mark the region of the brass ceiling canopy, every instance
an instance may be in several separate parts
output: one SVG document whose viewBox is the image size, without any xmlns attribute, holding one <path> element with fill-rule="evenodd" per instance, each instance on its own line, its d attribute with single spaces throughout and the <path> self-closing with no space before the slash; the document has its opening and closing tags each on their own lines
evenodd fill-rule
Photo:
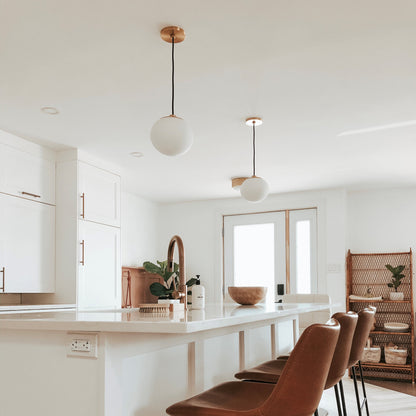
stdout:
<svg viewBox="0 0 416 416">
<path fill-rule="evenodd" d="M 169 43 L 172 43 L 172 36 L 174 40 L 174 43 L 179 43 L 185 40 L 185 34 L 184 29 L 178 26 L 167 26 L 169 27 L 165 27 L 160 31 L 160 35 L 163 40 Z"/>
<path fill-rule="evenodd" d="M 253 126 L 253 125 L 257 127 L 258 126 L 262 125 L 263 122 L 261 118 L 259 117 L 250 117 L 246 119 L 246 125 L 249 126 Z"/>
<path fill-rule="evenodd" d="M 232 179 L 232 188 L 236 190 L 240 190 L 239 189 L 246 179 L 248 179 L 248 177 L 235 177 L 233 178 Z"/>
</svg>

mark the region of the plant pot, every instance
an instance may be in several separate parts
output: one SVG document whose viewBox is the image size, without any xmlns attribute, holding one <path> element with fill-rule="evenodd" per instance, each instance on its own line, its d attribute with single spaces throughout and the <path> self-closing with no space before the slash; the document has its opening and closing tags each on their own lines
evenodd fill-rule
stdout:
<svg viewBox="0 0 416 416">
<path fill-rule="evenodd" d="M 390 292 L 390 300 L 397 301 L 405 300 L 404 299 L 404 293 L 402 292 Z"/>
</svg>

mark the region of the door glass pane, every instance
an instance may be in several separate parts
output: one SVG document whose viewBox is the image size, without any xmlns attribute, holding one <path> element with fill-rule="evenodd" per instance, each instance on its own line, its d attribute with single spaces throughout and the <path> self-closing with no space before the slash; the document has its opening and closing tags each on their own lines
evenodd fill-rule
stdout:
<svg viewBox="0 0 416 416">
<path fill-rule="evenodd" d="M 274 223 L 264 223 L 266 224 L 238 225 L 234 227 L 234 286 L 267 286 L 267 290 L 266 301 L 274 301 L 274 276 L 275 272 L 274 267 L 275 244 L 274 239 Z"/>
<path fill-rule="evenodd" d="M 310 225 L 310 220 L 296 221 L 296 279 L 297 293 L 310 294 L 311 292 L 311 268 Z"/>
</svg>

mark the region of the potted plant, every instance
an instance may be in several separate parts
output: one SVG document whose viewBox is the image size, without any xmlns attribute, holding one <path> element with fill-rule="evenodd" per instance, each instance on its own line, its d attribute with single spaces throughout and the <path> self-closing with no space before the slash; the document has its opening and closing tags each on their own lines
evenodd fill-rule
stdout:
<svg viewBox="0 0 416 416">
<path fill-rule="evenodd" d="M 160 300 L 171 300 L 175 298 L 173 298 L 174 286 L 179 287 L 179 265 L 176 263 L 174 263 L 173 271 L 168 271 L 167 261 L 157 261 L 157 265 L 151 262 L 144 262 L 143 266 L 147 272 L 159 275 L 163 278 L 164 283 L 155 282 L 150 285 L 150 292 Z M 196 280 L 194 277 L 186 282 L 187 288 L 195 284 Z"/>
<path fill-rule="evenodd" d="M 394 267 L 389 264 L 385 265 L 385 267 L 392 273 L 391 282 L 390 282 L 386 285 L 391 288 L 393 288 L 396 290 L 394 292 L 390 292 L 390 299 L 393 300 L 403 300 L 404 296 L 403 292 L 398 292 L 397 290 L 399 286 L 400 286 L 405 275 L 402 273 L 405 268 L 405 266 L 404 265 L 400 265 L 396 267 Z"/>
</svg>

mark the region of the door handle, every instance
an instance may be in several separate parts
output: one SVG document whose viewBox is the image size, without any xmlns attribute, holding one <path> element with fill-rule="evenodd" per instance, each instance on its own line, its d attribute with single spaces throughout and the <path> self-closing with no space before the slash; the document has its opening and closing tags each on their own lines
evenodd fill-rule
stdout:
<svg viewBox="0 0 416 416">
<path fill-rule="evenodd" d="M 85 264 L 85 242 L 83 239 L 80 244 L 82 249 L 81 253 L 81 257 L 80 264 L 84 266 Z"/>
<path fill-rule="evenodd" d="M 23 191 L 22 192 L 21 191 L 22 195 L 33 196 L 31 197 L 37 198 L 41 198 L 41 196 L 36 194 L 31 193 Z"/>
<path fill-rule="evenodd" d="M 80 216 L 83 218 L 85 218 L 85 193 L 82 193 L 80 197 L 82 200 L 82 210 Z"/>
<path fill-rule="evenodd" d="M 3 267 L 0 271 L 1 274 L 2 272 L 2 286 L 0 288 L 3 292 L 4 294 L 5 286 L 5 267 Z"/>
</svg>

